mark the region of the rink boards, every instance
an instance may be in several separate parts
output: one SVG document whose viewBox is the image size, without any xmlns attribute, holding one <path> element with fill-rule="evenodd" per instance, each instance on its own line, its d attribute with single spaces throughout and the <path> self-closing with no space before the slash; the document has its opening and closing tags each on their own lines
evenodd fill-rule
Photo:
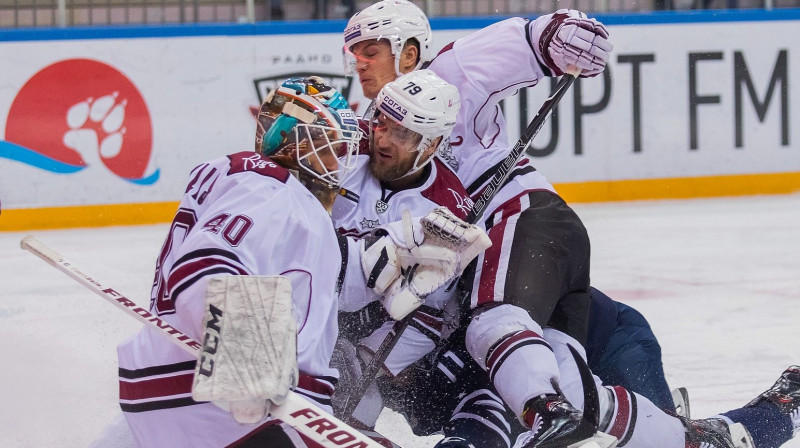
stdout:
<svg viewBox="0 0 800 448">
<path fill-rule="evenodd" d="M 254 131 L 253 109 L 276 83 L 293 74 L 319 73 L 346 94 L 357 110 L 367 106 L 357 83 L 342 75 L 341 37 L 344 21 L 242 25 L 217 25 L 0 31 L 0 58 L 3 68 L 0 89 L 0 230 L 11 230 L 162 222 L 170 220 L 192 167 L 205 160 L 253 147 Z M 530 152 L 535 164 L 568 200 L 581 202 L 782 193 L 800 190 L 800 145 L 798 141 L 800 44 L 795 37 L 800 10 L 777 11 L 687 12 L 624 16 L 598 16 L 608 25 L 615 48 L 605 76 L 579 81 L 563 99 L 556 113 L 537 137 Z M 545 99 L 551 87 L 547 82 L 507 100 L 503 106 L 512 142 Z M 499 19 L 433 19 L 434 41 L 442 45 Z"/>
</svg>

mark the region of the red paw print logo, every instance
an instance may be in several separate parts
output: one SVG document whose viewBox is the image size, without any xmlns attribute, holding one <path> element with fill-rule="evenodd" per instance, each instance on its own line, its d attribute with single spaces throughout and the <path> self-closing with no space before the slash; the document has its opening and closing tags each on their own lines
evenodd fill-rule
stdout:
<svg viewBox="0 0 800 448">
<path fill-rule="evenodd" d="M 74 105 L 68 109 L 66 118 L 69 129 L 64 135 L 63 140 L 64 145 L 78 152 L 87 166 L 92 166 L 102 162 L 102 159 L 111 159 L 119 155 L 123 146 L 125 130 L 124 125 L 126 100 L 119 100 L 119 92 L 115 92 L 96 99 L 89 98 Z"/>
<path fill-rule="evenodd" d="M 160 172 L 152 162 L 152 127 L 150 115 L 141 93 L 123 73 L 108 64 L 88 59 L 71 59 L 51 64 L 33 75 L 17 94 L 8 113 L 5 139 L 16 146 L 10 158 L 54 172 L 65 173 L 90 168 L 104 167 L 123 179 L 139 184 L 151 184 L 157 181 Z M 34 152 L 44 157 L 30 156 Z"/>
</svg>

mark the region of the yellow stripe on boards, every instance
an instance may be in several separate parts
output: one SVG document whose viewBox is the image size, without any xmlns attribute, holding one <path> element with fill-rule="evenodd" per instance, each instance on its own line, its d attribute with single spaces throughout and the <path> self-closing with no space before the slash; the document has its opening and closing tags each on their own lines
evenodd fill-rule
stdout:
<svg viewBox="0 0 800 448">
<path fill-rule="evenodd" d="M 568 202 L 600 202 L 663 199 L 679 199 L 770 194 L 785 194 L 800 191 L 800 171 L 790 173 L 780 173 L 674 178 L 604 181 L 553 184 L 557 192 Z"/>
<path fill-rule="evenodd" d="M 178 207 L 179 202 L 160 202 L 152 203 L 118 204 L 22 209 L 5 209 L 0 212 L 0 231 L 18 231 L 25 230 L 107 226 L 163 223 L 171 221 Z"/>
<path fill-rule="evenodd" d="M 786 194 L 800 191 L 800 172 L 781 173 L 651 179 L 561 183 L 553 185 L 566 202 L 600 202 L 661 199 L 678 199 L 769 194 Z M 164 223 L 171 221 L 178 206 L 178 202 L 123 204 L 0 210 L 0 231 L 19 231 L 26 230 Z"/>
</svg>

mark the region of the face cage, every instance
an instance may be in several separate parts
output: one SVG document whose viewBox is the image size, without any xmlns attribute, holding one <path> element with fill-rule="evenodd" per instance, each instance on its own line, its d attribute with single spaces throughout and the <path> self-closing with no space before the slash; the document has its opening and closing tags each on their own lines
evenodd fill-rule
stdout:
<svg viewBox="0 0 800 448">
<path fill-rule="evenodd" d="M 359 142 L 364 134 L 359 130 L 339 129 L 321 125 L 300 123 L 294 127 L 295 147 L 295 157 L 300 168 L 307 174 L 319 180 L 332 189 L 339 188 L 342 184 L 354 171 L 356 165 Z M 323 161 L 326 157 L 332 160 L 337 160 L 337 166 L 335 170 L 328 169 Z M 308 146 L 304 147 L 298 143 L 306 141 Z M 316 167 L 320 172 L 316 171 Z"/>
</svg>

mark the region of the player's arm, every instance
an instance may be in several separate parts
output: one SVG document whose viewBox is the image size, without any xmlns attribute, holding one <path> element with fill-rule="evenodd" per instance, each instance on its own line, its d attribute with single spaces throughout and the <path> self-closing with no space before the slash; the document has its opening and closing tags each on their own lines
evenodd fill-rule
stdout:
<svg viewBox="0 0 800 448">
<path fill-rule="evenodd" d="M 431 68 L 462 91 L 462 97 L 488 98 L 495 102 L 512 95 L 519 89 L 536 85 L 544 76 L 559 76 L 574 67 L 581 70 L 581 77 L 592 77 L 602 72 L 613 48 L 606 28 L 599 22 L 578 11 L 564 9 L 551 14 L 541 16 L 532 21 L 521 18 L 511 18 L 486 27 L 456 41 L 449 50 L 444 51 L 431 63 Z"/>
</svg>

